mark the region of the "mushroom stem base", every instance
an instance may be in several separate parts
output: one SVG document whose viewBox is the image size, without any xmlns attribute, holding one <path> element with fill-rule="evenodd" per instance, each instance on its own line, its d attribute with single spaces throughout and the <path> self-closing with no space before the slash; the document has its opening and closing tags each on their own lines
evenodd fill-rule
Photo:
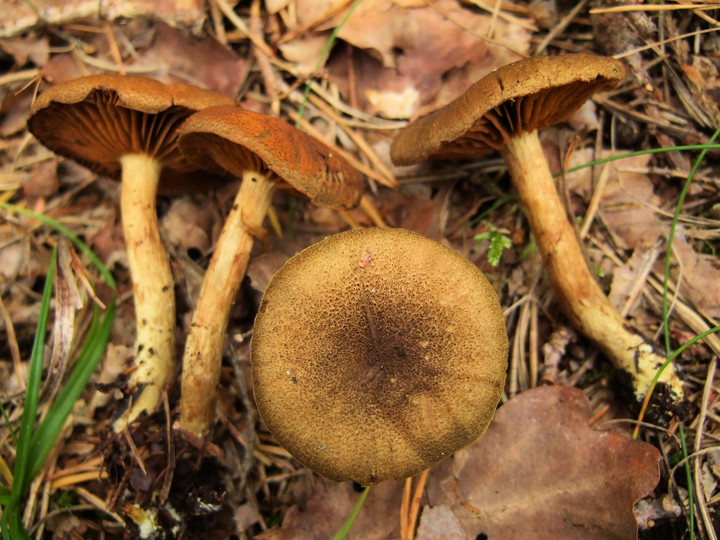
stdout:
<svg viewBox="0 0 720 540">
<path fill-rule="evenodd" d="M 172 379 L 175 365 L 174 358 L 176 316 L 173 279 L 167 255 L 159 233 L 156 206 L 157 188 L 162 164 L 146 154 L 129 154 L 122 157 L 121 214 L 130 275 L 132 280 L 136 321 L 136 368 L 130 375 L 129 384 L 131 389 L 138 389 L 133 395 L 131 405 L 115 423 L 114 428 L 118 431 L 144 411 L 154 412 L 160 402 L 162 394 Z"/>
<path fill-rule="evenodd" d="M 180 409 L 180 429 L 194 440 L 202 439 L 209 429 L 214 418 L 225 334 L 230 312 L 247 268 L 255 237 L 263 233 L 262 224 L 271 203 L 276 183 L 255 172 L 246 172 L 243 177 L 242 183 L 218 241 L 203 282 L 194 313 L 184 352 Z"/>
<path fill-rule="evenodd" d="M 606 354 L 616 367 L 629 373 L 632 377 L 636 398 L 642 399 L 647 392 L 658 368 L 663 364 L 664 358 L 654 353 L 652 347 L 640 336 L 628 330 L 622 318 L 609 301 L 590 272 L 573 227 L 567 217 L 565 208 L 558 194 L 536 131 L 531 131 L 512 138 L 501 152 L 506 163 L 520 197 L 527 210 L 527 216 L 539 247 L 547 273 L 563 310 L 575 327 L 592 341 Z M 665 383 L 678 400 L 683 398 L 682 387 L 671 364 L 664 371 L 658 382 Z"/>
</svg>

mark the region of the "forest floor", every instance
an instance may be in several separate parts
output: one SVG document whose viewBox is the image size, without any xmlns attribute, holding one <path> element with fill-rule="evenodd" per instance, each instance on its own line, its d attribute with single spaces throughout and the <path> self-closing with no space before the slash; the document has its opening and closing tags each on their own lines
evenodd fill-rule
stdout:
<svg viewBox="0 0 720 540">
<path fill-rule="evenodd" d="M 711 332 L 720 317 L 720 176 L 720 145 L 708 145 L 720 123 L 720 13 L 709 4 L 476 0 L 277 0 L 233 2 L 226 0 L 73 2 L 43 1 L 0 3 L 0 270 L 0 400 L 7 416 L 0 424 L 0 486 L 10 489 L 33 343 L 37 329 L 44 283 L 55 246 L 58 260 L 45 352 L 46 368 L 37 415 L 46 415 L 64 381 L 56 366 L 72 365 L 88 332 L 93 312 L 117 293 L 118 306 L 107 350 L 48 458 L 22 497 L 23 523 L 33 538 L 332 538 L 360 498 L 359 485 L 329 482 L 302 467 L 265 430 L 253 402 L 249 354 L 254 319 L 265 285 L 289 257 L 326 236 L 347 229 L 381 224 L 409 229 L 451 246 L 485 272 L 501 301 L 510 341 L 508 378 L 495 421 L 480 441 L 432 468 L 417 496 L 418 523 L 403 509 L 402 521 L 414 523 L 417 538 L 717 538 L 720 496 L 720 386 L 715 376 L 720 337 Z M 274 198 L 275 226 L 268 225 L 270 245 L 256 244 L 246 278 L 230 316 L 214 430 L 200 451 L 172 430 L 178 417 L 179 373 L 161 409 L 118 434 L 112 430 L 134 354 L 135 312 L 120 219 L 119 184 L 52 153 L 28 132 L 26 124 L 34 98 L 52 85 L 94 73 L 122 73 L 196 85 L 236 98 L 243 107 L 287 120 L 330 144 L 366 177 L 369 204 L 342 214 L 283 191 Z M 390 160 L 390 141 L 407 122 L 448 104 L 488 72 L 525 57 L 583 52 L 623 59 L 629 73 L 615 89 L 600 93 L 567 120 L 540 133 L 543 149 L 594 275 L 626 323 L 666 357 L 706 332 L 675 356 L 671 365 L 683 385 L 683 403 L 657 401 L 643 413 L 627 380 L 561 313 L 521 202 L 497 153 L 466 161 L 438 161 L 397 168 Z M 204 273 L 238 186 L 234 182 L 214 190 L 158 199 L 158 215 L 176 283 L 179 357 Z M 386 481 L 372 488 L 348 537 L 370 539 L 407 537 L 401 518 L 404 482 Z M 101 280 L 86 255 L 49 223 L 18 213 L 18 207 L 53 218 L 86 243 L 115 276 L 115 291 Z M 634 154 L 599 164 L 594 159 Z"/>
</svg>

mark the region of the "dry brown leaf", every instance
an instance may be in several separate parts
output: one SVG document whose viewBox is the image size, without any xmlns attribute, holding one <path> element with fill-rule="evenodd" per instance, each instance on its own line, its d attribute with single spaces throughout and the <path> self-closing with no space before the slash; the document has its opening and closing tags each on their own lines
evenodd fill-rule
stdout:
<svg viewBox="0 0 720 540">
<path fill-rule="evenodd" d="M 654 186 L 646 174 L 634 170 L 641 170 L 648 167 L 650 156 L 646 155 L 626 158 L 617 162 L 612 162 L 599 166 L 609 168 L 607 182 L 602 192 L 600 211 L 603 221 L 612 231 L 619 248 L 624 249 L 646 248 L 652 246 L 661 238 L 665 237 L 669 229 L 668 224 L 662 222 L 656 209 L 662 205 L 661 199 L 654 191 Z M 568 176 L 568 182 L 589 201 L 591 196 L 590 169 L 583 170 Z M 586 163 L 592 159 L 587 152 L 580 152 L 572 159 L 582 163 Z"/>
<path fill-rule="evenodd" d="M 361 493 L 354 491 L 351 482 L 337 483 L 317 477 L 314 492 L 305 505 L 295 504 L 285 515 L 281 528 L 269 530 L 257 537 L 266 540 L 313 540 L 331 538 L 335 535 L 350 514 Z M 373 487 L 370 491 L 361 511 L 347 537 L 350 540 L 383 540 L 389 538 L 392 532 L 399 533 L 399 504 L 403 483 L 388 481 Z"/>
<path fill-rule="evenodd" d="M 443 105 L 464 92 L 471 83 L 498 66 L 517 60 L 528 51 L 530 34 L 520 27 L 501 20 L 495 21 L 494 44 L 485 39 L 493 22 L 491 16 L 468 9 L 455 0 L 438 0 L 430 4 L 403 6 L 389 0 L 365 0 L 355 11 L 340 30 L 338 37 L 363 51 L 341 50 L 334 55 L 329 64 L 331 79 L 345 90 L 349 89 L 349 65 L 354 69 L 360 106 L 369 112 L 392 118 L 407 118 Z M 309 5 L 315 2 L 298 2 L 298 13 L 314 9 L 320 14 L 327 13 L 332 6 L 325 6 L 325 11 Z M 345 14 L 341 13 L 317 29 L 327 29 L 336 26 Z M 306 66 L 315 65 L 317 57 L 303 61 Z M 320 54 L 315 46 L 309 53 Z M 307 20 L 316 20 L 307 15 Z"/>
<path fill-rule="evenodd" d="M 431 507 L 427 506 L 423 509 L 415 540 L 432 540 L 436 539 L 451 540 L 464 540 L 466 537 L 462 525 L 449 507 L 445 505 L 440 505 L 435 507 Z"/>
<path fill-rule="evenodd" d="M 604 223 L 612 233 L 618 247 L 624 250 L 649 249 L 661 239 L 667 239 L 670 229 L 670 219 L 660 214 L 656 209 L 667 206 L 655 191 L 655 186 L 646 173 L 638 172 L 648 167 L 650 156 L 646 155 L 627 158 L 600 166 L 610 168 L 608 180 L 603 190 L 600 211 Z M 673 257 L 680 263 L 673 266 L 670 274 L 676 281 L 682 274 L 681 295 L 713 318 L 720 316 L 720 270 L 716 257 L 696 252 L 687 239 L 684 227 L 678 225 L 673 242 Z M 567 176 L 571 190 L 582 194 L 587 201 L 591 197 L 589 168 Z M 579 152 L 573 158 L 573 162 L 581 163 L 591 160 L 589 153 Z M 654 267 L 659 274 L 664 272 L 663 255 Z"/>
<path fill-rule="evenodd" d="M 106 20 L 110 21 L 120 18 L 149 18 L 197 31 L 201 29 L 206 17 L 203 0 L 183 0 L 179 1 L 161 0 L 106 0 L 102 2 L 95 0 L 75 0 L 71 2 L 64 0 L 33 0 L 32 2 L 18 1 L 0 1 L 0 20 L 4 22 L 0 27 L 0 39 L 13 37 L 36 26 L 61 25 L 84 19 Z"/>
<path fill-rule="evenodd" d="M 287 61 L 294 63 L 300 76 L 307 76 L 311 74 L 316 70 L 318 62 L 327 44 L 328 38 L 328 34 L 324 33 L 314 34 L 308 33 L 290 41 L 279 45 L 280 52 Z"/>
<path fill-rule="evenodd" d="M 720 270 L 717 257 L 712 255 L 697 253 L 688 241 L 684 234 L 684 228 L 680 225 L 676 230 L 673 245 L 673 253 L 682 263 L 671 270 L 671 274 L 676 281 L 682 274 L 682 282 L 680 288 L 681 294 L 706 314 L 716 318 L 720 316 Z"/>
<path fill-rule="evenodd" d="M 236 97 L 247 75 L 247 61 L 212 38 L 200 40 L 189 38 L 180 31 L 165 24 L 155 24 L 156 33 L 152 45 L 141 53 L 142 62 L 151 65 L 162 66 L 171 81 L 187 83 L 214 90 L 232 97 Z"/>
<path fill-rule="evenodd" d="M 185 251 L 194 249 L 205 255 L 210 246 L 210 236 L 214 222 L 215 213 L 208 208 L 197 203 L 187 196 L 174 199 L 169 209 L 160 221 L 165 241 Z"/>
<path fill-rule="evenodd" d="M 17 66 L 23 66 L 29 61 L 38 66 L 42 66 L 48 61 L 50 52 L 49 45 L 49 41 L 46 36 L 40 37 L 33 35 L 25 37 L 17 38 L 0 41 L 0 48 L 12 56 Z"/>
<path fill-rule="evenodd" d="M 568 387 L 548 386 L 530 390 L 519 395 L 500 408 L 487 432 L 479 441 L 442 463 L 429 479 L 428 494 L 431 505 L 448 504 L 462 524 L 469 539 L 483 533 L 487 538 L 518 539 L 637 539 L 637 526 L 632 504 L 650 492 L 659 480 L 659 451 L 653 446 L 612 433 L 594 430 L 587 425 L 592 412 L 588 400 L 580 390 Z"/>
</svg>

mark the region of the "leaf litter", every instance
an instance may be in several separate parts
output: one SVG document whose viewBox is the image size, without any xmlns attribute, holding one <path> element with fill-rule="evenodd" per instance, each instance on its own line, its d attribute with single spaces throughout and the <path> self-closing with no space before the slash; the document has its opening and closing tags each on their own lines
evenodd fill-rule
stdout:
<svg viewBox="0 0 720 540">
<path fill-rule="evenodd" d="M 364 0 L 342 28 L 325 64 L 315 71 L 320 54 L 351 3 L 346 1 L 209 2 L 64 2 L 42 1 L 1 4 L 0 145 L 0 199 L 50 214 L 86 240 L 116 276 L 121 303 L 102 367 L 86 390 L 28 501 L 27 521 L 43 537 L 137 537 L 144 510 L 152 513 L 158 537 L 331 538 L 360 496 L 349 484 L 332 484 L 305 471 L 277 446 L 257 419 L 252 401 L 248 346 L 261 289 L 285 259 L 324 236 L 346 228 L 348 220 L 366 227 L 373 222 L 364 209 L 353 210 L 345 218 L 282 193 L 274 203 L 283 238 L 273 232 L 270 252 L 258 246 L 230 321 L 219 404 L 220 418 L 211 443 L 201 453 L 171 435 L 178 389 L 170 389 L 166 409 L 146 418 L 120 438 L 110 434 L 132 355 L 133 311 L 119 216 L 117 185 L 53 155 L 26 135 L 25 122 L 34 94 L 53 83 L 103 71 L 140 74 L 166 81 L 190 82 L 237 97 L 244 106 L 295 121 L 305 81 L 314 82 L 303 124 L 355 159 L 370 180 L 375 207 L 386 222 L 444 241 L 483 268 L 499 293 L 514 346 L 507 399 L 484 438 L 432 470 L 422 500 L 417 538 L 543 538 L 638 538 L 678 538 L 687 533 L 690 508 L 684 473 L 670 473 L 680 454 L 677 425 L 684 424 L 689 449 L 702 440 L 702 447 L 691 460 L 699 478 L 693 511 L 697 536 L 710 539 L 719 501 L 717 399 L 699 400 L 720 344 L 713 335 L 684 352 L 679 360 L 689 399 L 686 412 L 661 427 L 640 430 L 648 444 L 629 440 L 623 431 L 636 411 L 602 357 L 569 328 L 554 304 L 520 206 L 511 200 L 491 206 L 511 193 L 506 174 L 493 155 L 480 162 L 392 168 L 387 159 L 387 146 L 401 119 L 414 118 L 448 103 L 484 74 L 525 55 L 581 51 L 624 55 L 633 73 L 620 89 L 597 98 L 566 126 L 548 129 L 543 142 L 554 171 L 602 156 L 633 150 L 707 142 L 716 122 L 719 91 L 715 10 L 607 12 L 603 3 L 574 12 L 550 2 L 516 3 Z M 581 236 L 601 282 L 632 325 L 662 350 L 661 296 L 664 252 L 677 195 L 697 153 L 675 151 L 668 154 L 630 158 L 565 176 L 569 207 L 580 223 L 590 207 L 592 220 Z M 49 227 L 2 210 L 0 214 L 0 324 L 6 337 L 0 345 L 0 398 L 15 426 L 24 408 L 21 396 L 51 244 L 64 243 Z M 717 153 L 712 150 L 697 173 L 676 230 L 671 263 L 671 344 L 675 348 L 718 323 L 720 279 L 717 257 Z M 194 299 L 235 188 L 158 201 L 177 284 L 180 333 L 185 336 Z M 48 396 L 86 328 L 92 302 L 81 279 L 94 279 L 76 252 L 59 274 L 54 318 L 56 347 L 47 342 Z M 389 483 L 374 487 L 349 536 L 357 538 L 390 538 L 399 535 L 401 484 Z M 495 229 L 512 240 L 492 269 L 485 244 L 472 238 Z M 0 458 L 13 464 L 12 438 L 4 422 L 0 428 Z M 532 389 L 544 373 L 563 387 Z M 667 42 L 664 56 L 650 46 L 665 36 L 683 36 Z M 65 487 L 41 492 L 59 477 L 69 478 Z M 98 284 L 98 300 L 107 302 L 109 291 Z M 399 191 L 381 186 L 400 177 Z M 94 477 L 74 476 L 84 465 Z"/>
</svg>

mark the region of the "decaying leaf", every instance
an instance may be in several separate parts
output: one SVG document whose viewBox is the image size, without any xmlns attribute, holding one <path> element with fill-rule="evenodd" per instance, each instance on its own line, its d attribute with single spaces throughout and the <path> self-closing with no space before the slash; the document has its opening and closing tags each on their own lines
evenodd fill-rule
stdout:
<svg viewBox="0 0 720 540">
<path fill-rule="evenodd" d="M 652 490 L 659 480 L 659 453 L 655 447 L 614 433 L 593 430 L 587 425 L 592 412 L 588 400 L 580 390 L 568 387 L 541 387 L 522 393 L 500 408 L 487 432 L 478 442 L 455 454 L 454 458 L 443 462 L 430 477 L 428 491 L 431 506 L 447 504 L 463 525 L 468 539 L 483 534 L 490 539 L 614 539 L 637 538 L 637 526 L 632 504 Z"/>
<path fill-rule="evenodd" d="M 215 215 L 211 210 L 196 203 L 188 196 L 174 199 L 169 209 L 161 221 L 162 230 L 166 241 L 186 251 L 193 249 L 203 254 L 207 251 L 210 245 L 210 237 Z"/>
<path fill-rule="evenodd" d="M 572 387 L 544 386 L 522 393 L 500 408 L 485 435 L 477 442 L 431 470 L 427 491 L 428 506 L 424 509 L 417 537 L 426 540 L 446 540 L 454 537 L 501 539 L 629 539 L 637 537 L 637 525 L 632 505 L 652 490 L 659 480 L 659 453 L 654 446 L 613 433 L 591 429 L 588 425 L 591 414 L 590 404 L 582 391 Z M 338 484 L 318 478 L 308 502 L 293 505 L 284 518 L 282 528 L 268 531 L 262 536 L 265 540 L 331 538 L 350 513 L 358 497 L 349 483 Z M 374 486 L 348 538 L 383 539 L 397 536 L 402 483 L 387 482 Z M 301 480 L 298 490 L 308 489 L 309 482 Z"/>
<path fill-rule="evenodd" d="M 354 491 L 351 482 L 337 483 L 317 478 L 314 492 L 305 504 L 296 504 L 288 511 L 283 520 L 282 528 L 269 530 L 257 537 L 265 540 L 314 540 L 333 537 L 337 532 L 350 514 L 361 493 Z M 403 483 L 390 481 L 376 485 L 372 488 L 347 538 L 351 540 L 383 540 L 391 537 L 392 532 L 399 532 L 399 507 Z"/>
<path fill-rule="evenodd" d="M 448 506 L 444 505 L 440 505 L 435 507 L 426 506 L 423 510 L 416 537 L 416 540 L 430 540 L 442 538 L 446 540 L 463 540 L 465 537 L 465 533 L 459 520 Z"/>
<path fill-rule="evenodd" d="M 344 50 L 334 55 L 329 65 L 332 80 L 342 87 L 349 86 L 347 67 L 352 64 L 358 96 L 364 109 L 391 118 L 407 118 L 445 104 L 466 90 L 469 85 L 494 68 L 521 58 L 528 50 L 530 33 L 524 28 L 467 8 L 455 0 L 440 0 L 430 3 L 404 3 L 387 0 L 364 0 L 338 32 L 339 38 L 366 52 Z M 298 13 L 302 13 L 301 21 L 314 21 L 338 6 L 327 3 L 298 1 Z M 303 59 L 303 67 L 314 66 L 319 58 L 320 43 L 313 44 L 306 35 L 302 46 L 285 45 L 283 50 L 297 58 L 299 49 L 315 57 Z M 324 30 L 337 26 L 344 15 L 344 11 L 315 29 Z M 495 31 L 489 41 L 491 27 Z"/>
<path fill-rule="evenodd" d="M 660 195 L 655 192 L 655 186 L 647 174 L 639 171 L 648 167 L 650 155 L 627 158 L 600 166 L 610 168 L 608 179 L 602 193 L 600 212 L 604 223 L 611 232 L 619 248 L 627 250 L 649 249 L 663 239 L 667 239 L 670 229 L 670 221 L 667 210 L 662 214 L 658 209 L 666 207 Z M 713 318 L 720 316 L 720 270 L 716 257 L 697 252 L 687 238 L 690 234 L 685 225 L 680 224 L 676 229 L 673 244 L 673 267 L 670 275 L 676 280 L 682 275 L 680 294 Z M 592 196 L 589 169 L 568 175 L 568 181 L 574 191 L 582 193 L 587 200 Z M 581 163 L 591 159 L 588 154 L 579 153 L 574 159 Z M 664 255 L 654 266 L 659 273 L 663 273 Z"/>
<path fill-rule="evenodd" d="M 33 0 L 32 2 L 10 1 L 0 3 L 0 20 L 4 21 L 0 29 L 0 39 L 14 37 L 35 26 L 68 24 L 82 19 L 113 20 L 120 18 L 148 17 L 175 25 L 186 27 L 198 31 L 206 18 L 202 0 L 185 0 L 181 2 L 146 0 L 112 0 L 100 2 L 93 0 L 78 0 L 71 2 L 63 0 Z"/>
<path fill-rule="evenodd" d="M 152 65 L 156 65 L 164 69 L 168 82 L 180 82 L 214 90 L 232 97 L 236 96 L 247 75 L 247 61 L 211 37 L 200 40 L 188 38 L 184 33 L 165 24 L 157 23 L 155 27 L 155 35 L 152 45 L 143 52 L 143 62 Z M 163 80 L 162 74 L 158 73 L 156 77 Z"/>
</svg>

